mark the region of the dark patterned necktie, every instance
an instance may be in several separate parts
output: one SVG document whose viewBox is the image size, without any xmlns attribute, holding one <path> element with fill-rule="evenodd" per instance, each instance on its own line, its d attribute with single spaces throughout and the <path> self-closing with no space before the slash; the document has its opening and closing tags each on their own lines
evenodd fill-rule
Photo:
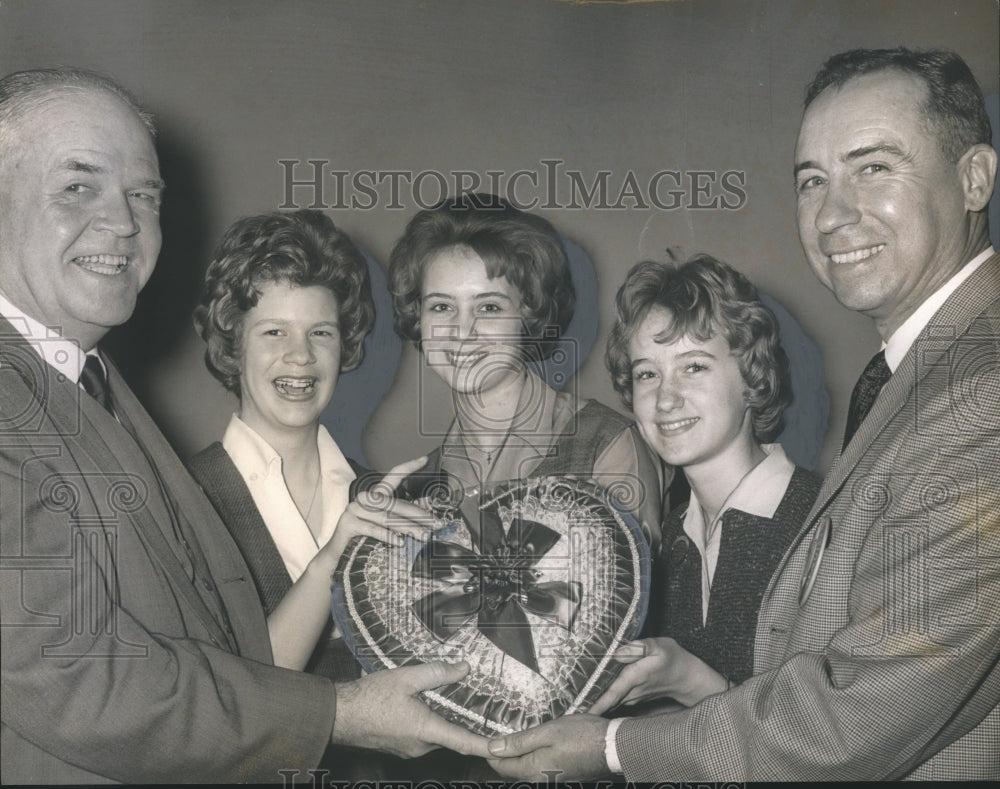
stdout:
<svg viewBox="0 0 1000 789">
<path fill-rule="evenodd" d="M 112 403 L 111 396 L 104 368 L 100 360 L 96 355 L 88 354 L 80 377 L 80 383 L 85 391 L 107 410 L 110 414 L 114 415 L 114 409 Z"/>
<path fill-rule="evenodd" d="M 843 445 L 844 450 L 856 431 L 870 410 L 881 389 L 891 376 L 891 372 L 886 361 L 884 351 L 879 351 L 871 360 L 862 373 L 852 393 Z"/>
</svg>

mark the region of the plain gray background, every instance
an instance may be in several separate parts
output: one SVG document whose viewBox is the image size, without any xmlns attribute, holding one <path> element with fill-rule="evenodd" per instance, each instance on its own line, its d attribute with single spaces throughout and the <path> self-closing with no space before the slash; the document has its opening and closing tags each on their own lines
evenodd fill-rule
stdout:
<svg viewBox="0 0 1000 789">
<path fill-rule="evenodd" d="M 677 0 L 673 2 L 577 3 L 549 0 L 463 1 L 459 0 L 171 2 L 0 0 L 0 72 L 66 63 L 111 72 L 159 116 L 161 165 L 169 186 L 163 218 L 165 241 L 160 263 L 132 322 L 112 336 L 131 382 L 183 457 L 220 437 L 235 403 L 206 372 L 190 317 L 199 278 L 223 229 L 240 215 L 276 208 L 284 199 L 282 159 L 327 159 L 334 170 L 543 171 L 542 159 L 558 159 L 590 180 L 607 169 L 613 196 L 631 170 L 641 184 L 660 170 L 745 172 L 746 203 L 738 210 L 585 209 L 537 210 L 592 257 L 599 283 L 597 345 L 572 384 L 580 394 L 619 406 L 601 359 L 616 290 L 630 264 L 677 245 L 687 252 L 706 251 L 740 268 L 764 291 L 778 299 L 822 349 L 833 414 L 819 469 L 825 469 L 839 441 L 852 385 L 879 341 L 869 321 L 842 308 L 808 271 L 796 237 L 791 165 L 804 85 L 826 57 L 845 48 L 896 46 L 953 48 L 968 61 L 987 95 L 998 90 L 998 8 L 996 0 Z M 447 413 L 448 397 L 437 382 L 421 388 L 416 353 L 407 347 L 393 387 L 364 432 L 367 460 L 380 469 L 420 453 L 441 439 L 419 434 L 420 408 Z M 404 209 L 388 209 L 385 189 L 380 204 L 369 210 L 330 209 L 330 216 L 383 266 L 405 223 L 418 208 L 403 190 Z"/>
</svg>

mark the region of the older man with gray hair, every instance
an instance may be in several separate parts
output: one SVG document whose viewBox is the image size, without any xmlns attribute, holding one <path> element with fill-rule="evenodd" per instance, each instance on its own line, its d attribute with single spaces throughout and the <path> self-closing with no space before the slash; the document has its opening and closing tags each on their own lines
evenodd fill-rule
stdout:
<svg viewBox="0 0 1000 789">
<path fill-rule="evenodd" d="M 419 691 L 458 680 L 468 667 L 434 664 L 378 674 L 347 684 L 274 666 L 264 616 L 249 572 L 228 532 L 98 343 L 110 328 L 127 320 L 155 265 L 160 246 L 159 214 L 163 190 L 150 117 L 116 82 L 88 71 L 57 69 L 15 73 L 0 80 L 0 613 L 3 627 L 0 762 L 4 783 L 183 782 L 276 781 L 315 768 L 329 744 L 363 746 L 413 756 L 440 745 L 485 756 L 485 740 L 440 719 L 416 697 Z"/>
</svg>

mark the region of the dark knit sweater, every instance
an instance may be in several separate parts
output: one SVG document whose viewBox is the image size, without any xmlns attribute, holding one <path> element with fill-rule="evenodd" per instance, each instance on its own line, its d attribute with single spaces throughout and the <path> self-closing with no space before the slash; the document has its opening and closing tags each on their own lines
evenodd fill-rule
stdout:
<svg viewBox="0 0 1000 789">
<path fill-rule="evenodd" d="M 232 535 L 249 568 L 266 614 L 273 612 L 292 585 L 291 577 L 239 471 L 220 442 L 215 442 L 192 458 L 188 464 L 190 471 L 201 486 Z M 340 638 L 332 638 L 333 624 L 332 617 L 321 635 L 316 648 L 305 668 L 307 672 L 327 676 L 337 681 L 354 679 L 360 676 L 360 667 Z M 368 470 L 348 459 L 359 479 Z"/>
<path fill-rule="evenodd" d="M 682 529 L 687 505 L 674 510 L 664 519 L 662 549 L 653 570 L 656 619 L 646 634 L 673 637 L 682 646 L 737 684 L 753 675 L 753 649 L 758 612 L 768 583 L 789 544 L 801 527 L 818 493 L 821 480 L 805 469 L 796 468 L 785 493 L 772 518 L 764 518 L 733 509 L 723 512 L 720 551 L 712 583 L 706 622 L 702 621 L 702 573 L 701 554 Z"/>
<path fill-rule="evenodd" d="M 192 474 L 202 487 L 232 535 L 246 561 L 266 613 L 270 614 L 292 586 L 291 577 L 241 475 L 220 442 L 215 442 L 190 460 L 188 465 Z M 325 753 L 318 770 L 328 770 L 328 778 L 342 785 L 396 781 L 411 775 L 409 763 L 394 756 L 361 748 L 331 746 Z M 307 672 L 322 675 L 339 682 L 355 679 L 361 675 L 360 666 L 341 639 L 333 637 L 332 617 L 321 634 L 317 645 L 305 668 Z M 370 486 L 374 473 L 347 457 L 357 479 L 350 488 L 353 499 L 359 483 L 365 478 Z"/>
</svg>

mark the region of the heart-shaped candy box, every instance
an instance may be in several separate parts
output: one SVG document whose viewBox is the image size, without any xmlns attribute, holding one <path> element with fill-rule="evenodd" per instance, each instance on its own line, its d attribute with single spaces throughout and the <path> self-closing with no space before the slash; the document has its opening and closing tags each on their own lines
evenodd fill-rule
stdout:
<svg viewBox="0 0 1000 789">
<path fill-rule="evenodd" d="M 373 671 L 442 659 L 468 661 L 472 669 L 462 681 L 424 694 L 428 703 L 446 717 L 484 735 L 508 734 L 568 713 L 585 711 L 601 695 L 622 667 L 612 656 L 618 647 L 638 634 L 645 616 L 649 584 L 649 548 L 639 526 L 595 484 L 567 477 L 549 476 L 501 485 L 482 494 L 477 501 L 447 513 L 431 539 L 425 543 L 408 538 L 400 548 L 366 537 L 355 538 L 345 551 L 334 579 L 333 614 L 338 628 L 364 669 Z"/>
</svg>

